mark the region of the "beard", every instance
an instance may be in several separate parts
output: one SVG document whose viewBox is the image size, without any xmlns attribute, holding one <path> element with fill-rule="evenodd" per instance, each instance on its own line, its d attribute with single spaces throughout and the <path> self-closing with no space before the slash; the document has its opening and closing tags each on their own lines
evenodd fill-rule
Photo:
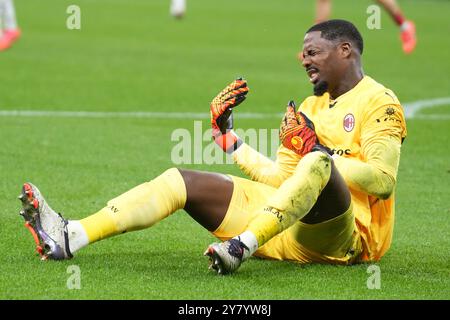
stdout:
<svg viewBox="0 0 450 320">
<path fill-rule="evenodd" d="M 313 91 L 315 96 L 322 96 L 326 91 L 327 93 L 328 87 L 328 82 L 324 81 L 320 81 L 314 85 Z"/>
</svg>

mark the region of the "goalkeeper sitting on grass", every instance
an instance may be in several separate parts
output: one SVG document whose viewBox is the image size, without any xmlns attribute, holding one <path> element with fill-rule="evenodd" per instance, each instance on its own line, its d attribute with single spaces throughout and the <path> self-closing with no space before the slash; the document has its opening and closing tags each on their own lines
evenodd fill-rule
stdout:
<svg viewBox="0 0 450 320">
<path fill-rule="evenodd" d="M 341 20 L 331 20 L 313 26 L 305 34 L 302 53 L 302 63 L 314 88 L 314 95 L 304 100 L 297 112 L 293 101 L 289 102 L 280 130 L 280 145 L 275 163 L 245 144 L 233 131 L 230 119 L 232 110 L 245 99 L 248 89 L 246 80 L 238 79 L 225 88 L 211 103 L 211 120 L 215 142 L 226 152 L 232 154 L 235 161 L 250 179 L 221 174 L 171 168 L 149 182 L 144 183 L 113 199 L 100 211 L 82 220 L 66 220 L 51 209 L 36 187 L 29 183 L 23 185 L 21 197 L 23 208 L 21 213 L 34 236 L 43 259 L 66 259 L 86 245 L 122 233 L 149 227 L 182 208 L 200 224 L 223 242 L 213 243 L 206 250 L 211 268 L 221 274 L 235 272 L 246 259 L 253 255 L 265 258 L 310 263 L 350 264 L 366 261 L 378 261 L 390 247 L 394 222 L 394 192 L 402 142 L 406 135 L 405 121 L 401 105 L 393 92 L 364 74 L 361 65 L 363 38 L 352 23 Z"/>
</svg>

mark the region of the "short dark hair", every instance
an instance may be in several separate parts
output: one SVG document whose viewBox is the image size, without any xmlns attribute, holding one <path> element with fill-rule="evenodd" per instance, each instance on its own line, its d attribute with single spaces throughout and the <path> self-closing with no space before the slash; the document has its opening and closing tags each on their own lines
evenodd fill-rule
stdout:
<svg viewBox="0 0 450 320">
<path fill-rule="evenodd" d="M 345 40 L 349 41 L 358 48 L 360 54 L 364 53 L 363 52 L 363 38 L 358 30 L 351 22 L 344 20 L 337 19 L 333 19 L 319 23 L 311 27 L 306 33 L 317 31 L 321 31 L 321 37 L 328 40 L 332 41 L 337 40 Z"/>
</svg>

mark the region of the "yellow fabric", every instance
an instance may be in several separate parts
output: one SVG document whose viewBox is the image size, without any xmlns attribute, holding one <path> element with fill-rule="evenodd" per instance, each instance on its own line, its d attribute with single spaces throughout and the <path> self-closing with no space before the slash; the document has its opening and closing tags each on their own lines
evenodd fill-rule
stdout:
<svg viewBox="0 0 450 320">
<path fill-rule="evenodd" d="M 267 199 L 266 206 L 262 209 L 261 214 L 256 216 L 249 224 L 247 230 L 252 232 L 256 236 L 259 246 L 261 246 L 278 233 L 285 230 L 304 217 L 309 212 L 316 202 L 322 190 L 328 182 L 331 171 L 331 162 L 328 156 L 321 152 L 313 152 L 308 154 L 300 161 L 294 174 L 290 177 Z"/>
<path fill-rule="evenodd" d="M 275 162 L 267 158 L 246 144 L 244 142 L 233 154 L 233 158 L 235 162 L 239 166 L 242 171 L 254 181 L 260 182 L 274 187 L 278 187 L 289 177 L 293 174 L 300 159 L 298 155 L 281 145 L 277 151 L 277 157 Z"/>
<path fill-rule="evenodd" d="M 302 263 L 309 263 L 313 262 L 324 263 L 349 264 L 355 262 L 362 249 L 360 237 L 355 228 L 353 212 L 351 206 L 346 212 L 338 217 L 322 223 L 311 225 L 304 224 L 299 221 L 289 228 L 275 236 L 257 250 L 254 255 L 259 257 L 280 260 L 290 260 Z M 276 193 L 277 189 L 261 183 L 237 177 L 231 176 L 234 183 L 234 188 L 229 207 L 224 220 L 213 234 L 222 240 L 226 240 L 238 235 L 247 229 L 249 224 L 260 216 L 273 217 L 273 215 L 265 215 L 261 209 L 268 199 Z"/>
<path fill-rule="evenodd" d="M 92 243 L 120 233 L 113 218 L 112 219 L 110 211 L 108 208 L 104 208 L 96 213 L 81 220 L 80 222 L 88 237 L 89 243 Z"/>
<path fill-rule="evenodd" d="M 382 199 L 388 199 L 394 190 L 396 177 L 395 171 L 398 166 L 400 155 L 400 151 L 401 143 L 388 138 L 383 139 L 377 139 L 372 145 L 369 159 L 371 159 L 370 163 L 363 162 L 354 159 L 341 157 L 336 157 L 334 161 L 339 171 L 346 181 L 348 186 L 355 190 L 361 191 L 369 195 Z M 384 167 L 380 164 L 385 164 L 384 169 L 378 169 Z"/>
<path fill-rule="evenodd" d="M 327 92 L 321 97 L 311 96 L 304 100 L 299 109 L 314 123 L 317 135 L 321 143 L 329 147 L 342 157 L 335 160 L 336 166 L 349 186 L 357 227 L 362 236 L 364 249 L 363 260 L 379 260 L 390 247 L 393 231 L 395 198 L 393 190 L 395 185 L 400 153 L 400 145 L 407 133 L 405 119 L 401 105 L 394 93 L 366 75 L 354 88 L 334 100 L 334 104 L 330 109 L 330 98 Z M 278 186 L 295 171 L 300 158 L 296 153 L 280 146 L 276 162 L 266 162 L 265 166 L 273 174 L 267 176 L 256 167 L 247 166 L 243 153 L 235 155 L 234 160 L 252 179 L 270 185 Z M 248 147 L 245 154 L 254 156 L 255 151 Z M 365 170 L 373 177 L 367 180 L 367 175 L 362 174 Z"/>
<path fill-rule="evenodd" d="M 177 210 L 183 208 L 185 204 L 187 195 L 184 181 L 180 173 L 177 169 L 173 168 L 166 171 L 152 181 L 144 183 L 117 197 L 109 201 L 106 207 L 101 210 L 97 213 L 80 221 L 87 233 L 90 243 L 124 232 L 146 228 L 154 224 L 168 216 Z"/>
</svg>

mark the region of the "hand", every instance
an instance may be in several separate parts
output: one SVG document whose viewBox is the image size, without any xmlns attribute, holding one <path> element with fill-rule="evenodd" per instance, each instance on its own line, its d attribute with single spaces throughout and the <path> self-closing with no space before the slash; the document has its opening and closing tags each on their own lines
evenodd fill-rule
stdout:
<svg viewBox="0 0 450 320">
<path fill-rule="evenodd" d="M 315 132 L 314 124 L 301 112 L 296 112 L 294 101 L 289 101 L 286 113 L 281 123 L 279 136 L 283 146 L 293 151 L 302 156 L 303 156 L 310 152 L 316 143 L 318 143 L 318 139 Z"/>
<path fill-rule="evenodd" d="M 212 101 L 210 105 L 212 132 L 213 137 L 215 141 L 225 152 L 230 153 L 234 152 L 242 143 L 241 139 L 233 132 L 233 124 L 232 109 L 244 101 L 248 92 L 247 81 L 240 78 L 234 81 L 219 93 Z"/>
<path fill-rule="evenodd" d="M 232 125 L 230 125 L 227 121 L 231 114 L 233 108 L 237 106 L 244 101 L 248 92 L 247 82 L 241 78 L 238 78 L 221 91 L 212 101 L 210 105 L 211 122 L 213 129 L 216 127 L 223 133 L 225 133 L 226 129 L 232 129 Z M 231 128 L 228 128 L 227 125 L 231 127 Z"/>
</svg>

